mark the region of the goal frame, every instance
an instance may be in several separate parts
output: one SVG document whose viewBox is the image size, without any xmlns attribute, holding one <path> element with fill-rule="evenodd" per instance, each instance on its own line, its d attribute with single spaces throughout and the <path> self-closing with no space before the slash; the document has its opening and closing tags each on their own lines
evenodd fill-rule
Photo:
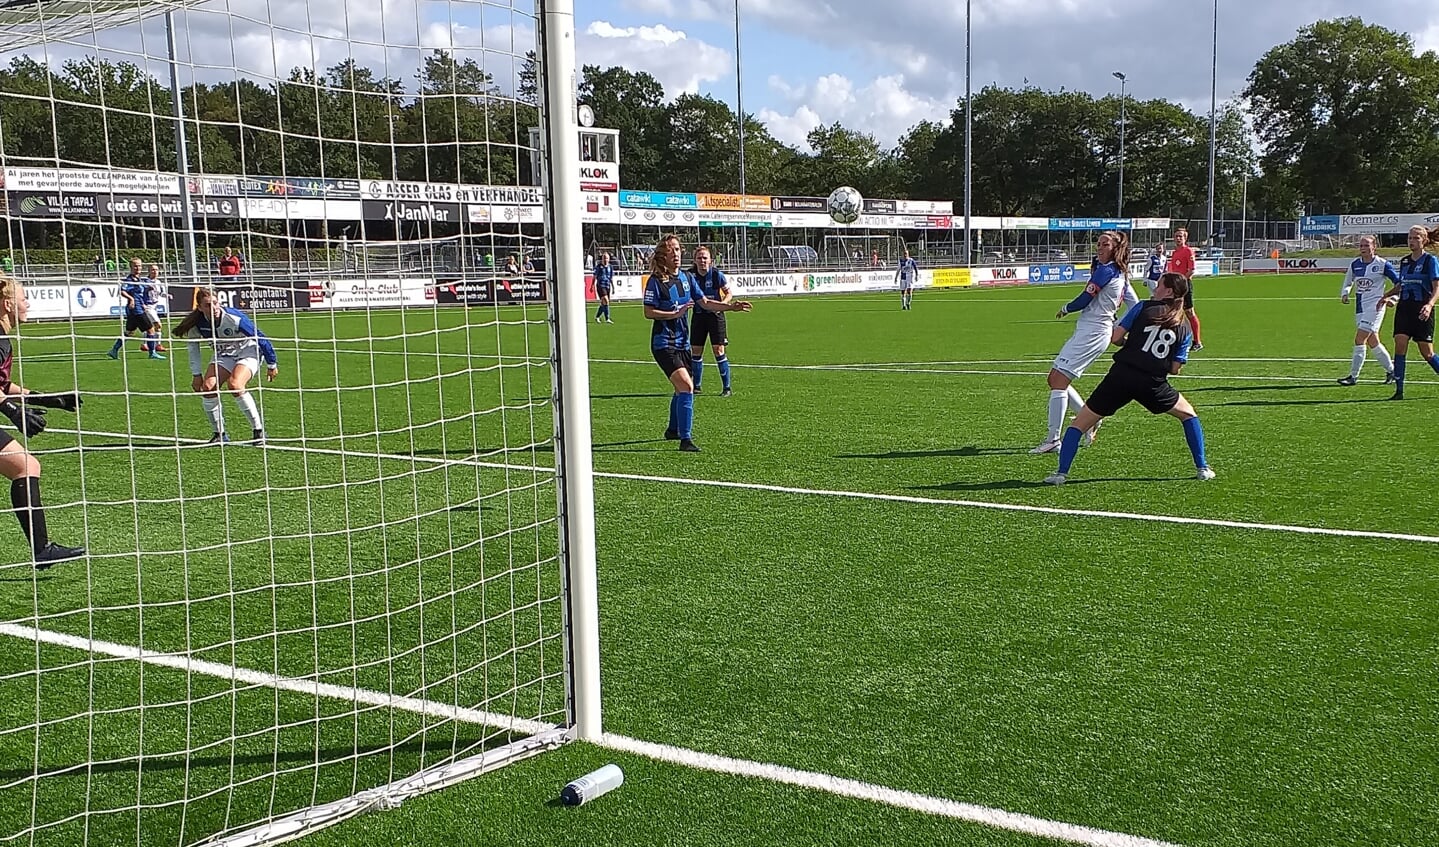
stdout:
<svg viewBox="0 0 1439 847">
<path fill-rule="evenodd" d="M 541 149 L 547 228 L 543 239 L 550 258 L 543 271 L 552 294 L 548 304 L 559 538 L 567 726 L 551 727 L 511 718 L 507 727 L 528 737 L 357 793 L 348 798 L 307 808 L 238 832 L 206 840 L 206 844 L 253 845 L 282 843 L 370 810 L 392 808 L 408 798 L 452 785 L 576 739 L 598 743 L 602 736 L 598 602 L 587 330 L 581 223 L 574 0 L 535 0 Z M 77 38 L 164 14 L 183 198 L 185 251 L 192 278 L 196 278 L 195 232 L 190 207 L 188 168 L 172 14 L 204 4 L 207 0 L 0 0 L 0 51 Z M 500 716 L 486 716 L 493 724 Z"/>
</svg>

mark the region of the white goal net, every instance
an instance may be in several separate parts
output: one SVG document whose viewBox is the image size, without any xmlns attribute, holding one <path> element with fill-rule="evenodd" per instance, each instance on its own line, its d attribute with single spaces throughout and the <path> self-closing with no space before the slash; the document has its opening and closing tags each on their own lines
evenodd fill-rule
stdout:
<svg viewBox="0 0 1439 847">
<path fill-rule="evenodd" d="M 18 430 L 1 418 L 0 456 L 18 521 L 0 522 L 0 844 L 269 843 L 451 783 L 598 730 L 587 380 L 583 351 L 583 295 L 566 305 L 583 251 L 566 203 L 575 167 L 545 166 L 547 185 L 535 184 L 529 128 L 541 125 L 545 162 L 575 161 L 572 2 L 500 0 L 0 0 L 0 161 L 4 223 L 0 323 L 14 353 L 8 379 L 38 394 L 13 404 Z"/>
</svg>

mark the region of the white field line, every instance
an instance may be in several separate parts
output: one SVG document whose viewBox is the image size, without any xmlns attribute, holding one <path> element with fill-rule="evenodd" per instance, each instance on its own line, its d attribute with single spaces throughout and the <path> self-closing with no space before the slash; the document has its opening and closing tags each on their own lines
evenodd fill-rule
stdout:
<svg viewBox="0 0 1439 847">
<path fill-rule="evenodd" d="M 976 369 L 968 368 L 889 366 L 870 364 L 840 365 L 807 365 L 752 363 L 732 363 L 731 368 L 738 369 L 777 370 L 823 372 L 860 372 L 922 375 L 1005 376 L 1042 377 L 1048 374 L 1049 370 Z M 1189 380 L 1243 382 L 1271 382 L 1333 384 L 1335 377 L 1222 375 L 1216 374 L 1181 374 L 1173 378 L 1180 381 Z M 654 366 L 654 361 L 621 359 L 593 359 L 593 363 Z M 1439 380 L 1406 378 L 1406 384 L 1424 385 L 1439 384 Z M 1042 360 L 1016 360 L 1017 363 L 1042 364 Z"/>
<path fill-rule="evenodd" d="M 1439 544 L 1439 537 L 1426 535 L 1264 523 L 1168 515 L 1065 508 L 994 502 L 798 487 L 738 482 L 602 472 L 593 474 L 598 478 L 732 489 L 807 496 L 840 498 L 925 505 L 1021 512 L 1072 517 L 1076 516 L 1237 529 L 1338 537 L 1375 539 Z"/>
<path fill-rule="evenodd" d="M 1073 517 L 1083 517 L 1319 536 L 1369 539 L 1439 544 L 1439 536 L 1417 534 L 1242 521 L 1159 514 L 1064 508 L 1010 503 L 830 489 L 822 489 L 720 480 L 680 478 L 665 476 L 594 471 L 595 478 L 625 481 L 697 486 L 778 494 L 863 500 L 956 508 L 967 508 Z M 271 451 L 393 461 L 427 465 L 454 465 L 510 472 L 553 473 L 552 467 L 480 460 L 472 458 L 451 458 L 351 451 L 302 445 L 286 445 L 268 441 L 262 449 Z M 46 431 L 96 437 L 112 437 L 183 444 L 191 449 L 206 446 L 201 439 L 177 439 L 165 436 L 138 435 L 57 429 Z"/>
<path fill-rule="evenodd" d="M 606 733 L 598 746 L 673 764 L 735 776 L 760 779 L 936 816 L 968 821 L 994 828 L 1095 847 L 1175 847 L 1166 842 L 916 793 L 810 771 L 802 771 L 775 764 L 738 759 Z M 269 688 L 519 732 L 531 735 L 558 728 L 552 724 L 438 702 L 348 686 L 339 686 L 304 677 L 287 677 L 196 659 L 183 654 L 157 652 L 12 623 L 0 625 L 1 635 L 222 679 L 242 686 Z"/>
</svg>

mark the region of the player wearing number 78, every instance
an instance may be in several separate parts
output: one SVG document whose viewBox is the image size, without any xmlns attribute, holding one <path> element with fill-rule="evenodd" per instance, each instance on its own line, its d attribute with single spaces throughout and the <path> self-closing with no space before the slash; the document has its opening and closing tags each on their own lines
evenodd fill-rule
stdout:
<svg viewBox="0 0 1439 847">
<path fill-rule="evenodd" d="M 1215 474 L 1206 462 L 1203 430 L 1194 407 L 1167 381 L 1170 374 L 1178 374 L 1186 362 L 1192 339 L 1184 304 L 1190 279 L 1179 273 L 1164 273 L 1156 284 L 1153 299 L 1134 305 L 1113 330 L 1111 341 L 1120 348 L 1108 373 L 1095 389 L 1063 437 L 1058 472 L 1047 477 L 1045 482 L 1058 485 L 1066 482 L 1083 433 L 1130 402 L 1137 401 L 1153 414 L 1168 414 L 1180 420 L 1200 480 L 1214 479 Z"/>
</svg>

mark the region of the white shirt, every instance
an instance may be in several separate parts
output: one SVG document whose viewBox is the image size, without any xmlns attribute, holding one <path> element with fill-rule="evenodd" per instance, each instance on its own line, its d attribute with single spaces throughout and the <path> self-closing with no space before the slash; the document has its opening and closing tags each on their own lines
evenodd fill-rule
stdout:
<svg viewBox="0 0 1439 847">
<path fill-rule="evenodd" d="M 1362 258 L 1355 258 L 1347 271 L 1341 289 L 1341 297 L 1349 295 L 1352 290 L 1355 294 L 1356 313 L 1379 310 L 1380 302 L 1387 288 L 1386 281 L 1398 282 L 1398 273 L 1390 262 L 1377 256 L 1371 261 L 1366 263 Z"/>
</svg>

